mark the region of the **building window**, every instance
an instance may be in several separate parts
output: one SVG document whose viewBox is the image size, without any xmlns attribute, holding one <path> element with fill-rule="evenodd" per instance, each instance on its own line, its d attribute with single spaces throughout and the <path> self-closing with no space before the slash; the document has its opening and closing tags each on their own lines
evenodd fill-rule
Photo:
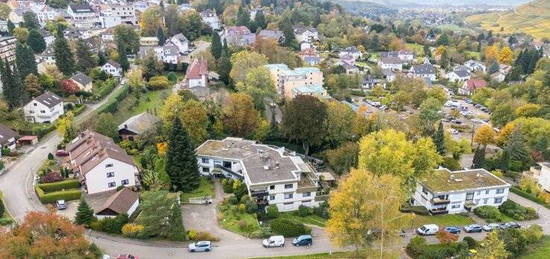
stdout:
<svg viewBox="0 0 550 259">
<path fill-rule="evenodd" d="M 486 190 L 485 193 L 485 194 L 489 194 L 490 192 L 490 190 Z"/>
<path fill-rule="evenodd" d="M 459 204 L 452 204 L 451 208 L 456 209 L 460 208 L 462 206 Z"/>
<path fill-rule="evenodd" d="M 127 179 L 125 179 L 121 181 L 121 184 L 124 185 L 128 185 L 129 184 L 129 180 Z"/>
<path fill-rule="evenodd" d="M 494 198 L 494 202 L 495 204 L 499 204 L 502 203 L 503 198 L 501 197 L 497 198 Z"/>
<path fill-rule="evenodd" d="M 497 189 L 497 192 L 495 193 L 500 194 L 504 193 L 504 188 L 500 188 L 502 189 Z"/>
<path fill-rule="evenodd" d="M 107 178 L 115 177 L 114 176 L 114 172 L 107 172 Z"/>
<path fill-rule="evenodd" d="M 269 198 L 269 200 L 275 200 L 275 195 L 270 195 Z"/>
<path fill-rule="evenodd" d="M 106 164 L 105 168 L 106 166 L 106 168 L 113 167 L 113 166 L 112 162 L 111 164 Z"/>
<path fill-rule="evenodd" d="M 202 163 L 209 163 L 209 159 L 207 158 L 202 158 Z"/>
<path fill-rule="evenodd" d="M 474 193 L 472 192 L 468 193 L 466 193 L 466 201 L 472 201 L 474 196 Z"/>
<path fill-rule="evenodd" d="M 284 188 L 287 189 L 292 189 L 293 188 L 293 184 L 285 184 Z"/>
<path fill-rule="evenodd" d="M 109 188 L 112 188 L 116 186 L 116 182 L 109 182 L 108 185 Z"/>
<path fill-rule="evenodd" d="M 284 203 L 284 205 L 293 205 L 293 202 L 286 202 L 288 203 Z"/>
<path fill-rule="evenodd" d="M 425 193 L 423 194 L 428 195 L 428 192 L 426 188 L 424 187 L 422 187 L 422 193 Z"/>
<path fill-rule="evenodd" d="M 488 198 L 484 198 L 483 200 L 483 204 L 487 204 L 488 200 Z"/>
<path fill-rule="evenodd" d="M 284 194 L 284 199 L 292 199 L 293 197 L 293 193 L 286 193 L 288 194 Z"/>
<path fill-rule="evenodd" d="M 304 194 L 303 192 L 303 197 L 311 197 L 311 192 L 305 192 Z"/>
<path fill-rule="evenodd" d="M 208 167 L 202 167 L 202 171 L 205 173 L 209 173 L 210 171 Z"/>
<path fill-rule="evenodd" d="M 306 200 L 302 201 L 302 203 L 309 203 L 312 201 L 310 200 Z"/>
<path fill-rule="evenodd" d="M 269 188 L 270 190 L 274 190 L 275 189 L 275 185 L 271 185 Z"/>
</svg>

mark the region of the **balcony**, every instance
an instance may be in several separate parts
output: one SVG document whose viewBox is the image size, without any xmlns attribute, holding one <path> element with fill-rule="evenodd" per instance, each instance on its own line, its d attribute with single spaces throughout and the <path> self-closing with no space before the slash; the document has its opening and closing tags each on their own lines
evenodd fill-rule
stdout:
<svg viewBox="0 0 550 259">
<path fill-rule="evenodd" d="M 449 204 L 450 202 L 450 200 L 448 199 L 443 199 L 438 197 L 434 197 L 431 201 L 432 204 L 435 205 L 440 205 Z"/>
<path fill-rule="evenodd" d="M 443 208 L 437 208 L 429 210 L 429 212 L 433 215 L 448 214 L 448 211 L 446 207 L 441 207 Z"/>
<path fill-rule="evenodd" d="M 215 167 L 237 178 L 242 180 L 243 179 L 244 179 L 243 175 L 232 170 L 228 168 L 218 164 L 216 164 Z"/>
<path fill-rule="evenodd" d="M 251 190 L 251 196 L 259 199 L 263 199 L 264 197 L 268 196 L 268 191 L 266 190 Z"/>
</svg>

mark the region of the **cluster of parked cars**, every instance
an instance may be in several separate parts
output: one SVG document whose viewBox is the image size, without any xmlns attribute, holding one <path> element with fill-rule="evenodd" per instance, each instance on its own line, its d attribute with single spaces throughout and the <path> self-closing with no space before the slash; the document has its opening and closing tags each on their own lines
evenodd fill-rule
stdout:
<svg viewBox="0 0 550 259">
<path fill-rule="evenodd" d="M 521 225 L 515 222 L 509 222 L 505 223 L 500 224 L 496 223 L 492 223 L 482 226 L 478 224 L 473 224 L 465 226 L 462 229 L 454 226 L 450 226 L 443 228 L 443 230 L 452 234 L 460 234 L 463 229 L 467 233 L 479 233 L 484 231 L 486 232 L 490 232 L 494 230 L 502 229 L 517 228 L 521 228 Z M 416 230 L 417 234 L 425 236 L 431 235 L 435 235 L 440 229 L 436 224 L 428 224 L 422 226 Z"/>
<path fill-rule="evenodd" d="M 281 247 L 285 247 L 285 237 L 281 235 L 277 235 L 275 236 L 271 236 L 268 238 L 263 240 L 262 243 L 263 247 L 268 248 Z M 199 242 L 192 243 L 188 245 L 188 252 L 208 252 L 212 251 L 212 245 L 211 241 L 197 241 Z M 292 245 L 297 246 L 309 246 L 313 245 L 313 239 L 311 235 L 301 235 L 293 239 Z"/>
</svg>

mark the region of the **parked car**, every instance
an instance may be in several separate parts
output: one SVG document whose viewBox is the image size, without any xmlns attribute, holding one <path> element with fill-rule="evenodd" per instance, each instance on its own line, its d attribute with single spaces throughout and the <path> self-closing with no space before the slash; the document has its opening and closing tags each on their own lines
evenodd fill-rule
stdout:
<svg viewBox="0 0 550 259">
<path fill-rule="evenodd" d="M 210 252 L 212 249 L 211 242 L 209 241 L 197 241 L 199 242 L 189 244 L 188 247 L 189 252 Z"/>
<path fill-rule="evenodd" d="M 56 203 L 56 208 L 59 210 L 63 210 L 67 208 L 67 206 L 65 200 L 57 200 Z"/>
<path fill-rule="evenodd" d="M 285 243 L 285 241 L 284 236 L 278 235 L 280 236 L 272 236 L 267 239 L 265 239 L 262 241 L 262 245 L 266 248 L 277 247 L 284 247 Z"/>
<path fill-rule="evenodd" d="M 445 226 L 444 231 L 448 232 L 452 234 L 460 234 L 461 232 L 460 228 L 452 226 L 448 226 L 450 227 L 446 227 Z"/>
<path fill-rule="evenodd" d="M 62 157 L 67 156 L 69 155 L 67 151 L 66 153 L 66 151 L 61 149 L 62 150 L 57 150 L 55 154 L 57 155 L 55 156 Z"/>
<path fill-rule="evenodd" d="M 455 119 L 456 120 L 452 120 L 452 123 L 460 125 L 461 123 L 462 125 L 462 121 Z"/>
<path fill-rule="evenodd" d="M 454 135 L 459 134 L 459 131 L 456 129 L 451 128 L 449 131 L 450 133 Z"/>
<path fill-rule="evenodd" d="M 469 233 L 478 232 L 482 232 L 482 227 L 480 225 L 476 224 L 472 224 L 472 225 L 465 226 L 464 228 L 465 232 Z"/>
<path fill-rule="evenodd" d="M 500 224 L 494 223 L 489 223 L 491 224 L 484 225 L 482 228 L 484 231 L 489 232 L 493 231 L 494 230 L 499 228 L 500 226 Z"/>
<path fill-rule="evenodd" d="M 116 258 L 119 259 L 139 259 L 139 257 L 129 254 L 123 254 L 121 255 L 120 255 Z"/>
<path fill-rule="evenodd" d="M 311 246 L 313 243 L 312 236 L 310 235 L 302 235 L 300 236 L 299 236 L 292 241 L 292 244 L 295 246 Z"/>
<path fill-rule="evenodd" d="M 434 235 L 439 231 L 439 227 L 437 225 L 433 224 L 426 224 L 428 225 L 424 225 L 416 230 L 416 232 L 420 235 L 426 236 L 429 235 Z"/>
<path fill-rule="evenodd" d="M 517 228 L 521 228 L 521 225 L 517 224 L 519 223 L 513 222 L 506 222 L 508 223 L 504 223 L 499 226 L 501 230 L 502 229 Z"/>
</svg>

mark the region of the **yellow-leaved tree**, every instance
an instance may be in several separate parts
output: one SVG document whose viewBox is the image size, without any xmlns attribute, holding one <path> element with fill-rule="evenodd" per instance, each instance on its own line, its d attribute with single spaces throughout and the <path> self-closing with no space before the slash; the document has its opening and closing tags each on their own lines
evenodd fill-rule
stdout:
<svg viewBox="0 0 550 259">
<path fill-rule="evenodd" d="M 497 232 L 494 231 L 489 233 L 485 239 L 481 242 L 479 247 L 473 257 L 473 259 L 504 259 L 509 258 L 510 254 L 505 248 L 505 244 L 504 241 L 499 239 Z"/>
<path fill-rule="evenodd" d="M 512 50 L 508 47 L 507 46 L 500 49 L 500 51 L 498 53 L 498 62 L 502 64 L 506 64 L 509 65 L 512 63 L 514 54 Z"/>
<path fill-rule="evenodd" d="M 488 124 L 484 124 L 476 130 L 473 141 L 477 143 L 484 146 L 484 147 L 488 145 L 489 144 L 493 144 L 495 141 L 496 134 L 493 128 Z"/>
<path fill-rule="evenodd" d="M 401 226 L 409 224 L 410 218 L 409 214 L 403 214 L 398 210 L 408 197 L 401 187 L 401 178 L 395 175 L 387 174 L 378 176 L 364 169 L 353 169 L 349 175 L 341 182 L 337 190 L 332 192 L 329 201 L 330 218 L 327 222 L 326 230 L 333 244 L 341 247 L 353 245 L 358 257 L 360 249 L 368 248 L 375 249 L 378 258 L 392 258 L 399 255 L 399 249 L 393 249 L 400 240 Z"/>
</svg>

